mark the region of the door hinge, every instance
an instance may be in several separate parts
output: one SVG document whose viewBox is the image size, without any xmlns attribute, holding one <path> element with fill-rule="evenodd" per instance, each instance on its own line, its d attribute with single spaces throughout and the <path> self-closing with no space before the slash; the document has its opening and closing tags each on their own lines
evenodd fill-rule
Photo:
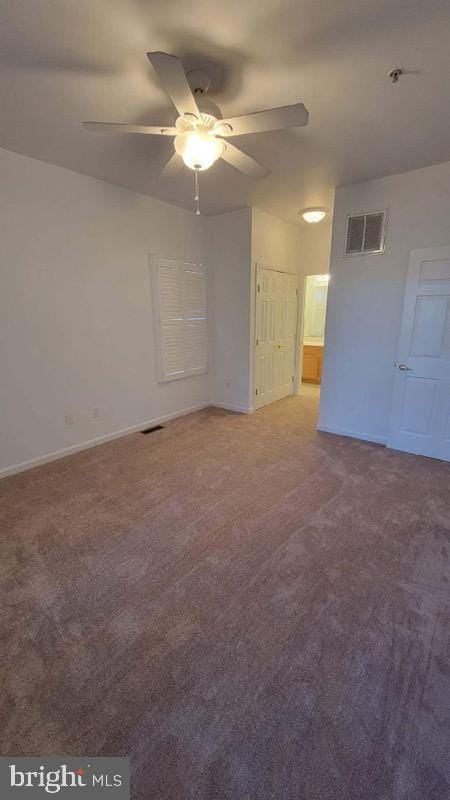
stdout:
<svg viewBox="0 0 450 800">
<path fill-rule="evenodd" d="M 258 284 L 257 287 L 257 291 L 260 292 L 260 284 Z"/>
<path fill-rule="evenodd" d="M 297 287 L 296 292 L 297 297 L 299 293 L 299 289 Z"/>
<path fill-rule="evenodd" d="M 259 339 L 257 337 L 256 341 L 256 345 L 260 344 L 259 343 Z"/>
<path fill-rule="evenodd" d="M 258 390 L 256 387 L 255 394 L 256 395 L 258 395 Z"/>
<path fill-rule="evenodd" d="M 294 382 L 294 374 L 292 377 L 292 382 Z"/>
</svg>

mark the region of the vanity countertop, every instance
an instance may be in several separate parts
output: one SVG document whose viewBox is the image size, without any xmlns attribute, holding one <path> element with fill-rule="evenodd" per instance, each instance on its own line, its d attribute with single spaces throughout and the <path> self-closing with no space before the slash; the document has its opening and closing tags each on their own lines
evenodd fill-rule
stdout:
<svg viewBox="0 0 450 800">
<path fill-rule="evenodd" d="M 324 340 L 319 338 L 305 338 L 303 342 L 303 345 L 310 346 L 316 346 L 323 347 L 324 345 Z"/>
</svg>

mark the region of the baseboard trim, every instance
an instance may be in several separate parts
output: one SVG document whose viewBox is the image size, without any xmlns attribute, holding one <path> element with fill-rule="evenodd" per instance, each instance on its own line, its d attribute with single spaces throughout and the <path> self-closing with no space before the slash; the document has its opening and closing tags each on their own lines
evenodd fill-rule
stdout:
<svg viewBox="0 0 450 800">
<path fill-rule="evenodd" d="M 239 413 L 248 415 L 253 413 L 255 411 L 254 407 L 246 406 L 242 406 L 231 404 L 223 403 L 215 401 L 211 401 L 210 406 Z"/>
<path fill-rule="evenodd" d="M 386 445 L 387 438 L 378 435 L 355 431 L 344 428 L 324 426 L 325 425 L 318 425 L 316 430 L 329 433 L 348 437 L 379 444 Z"/>
<path fill-rule="evenodd" d="M 88 440 L 76 444 L 5 468 L 0 469 L 0 479 L 12 475 L 46 464 L 64 457 L 108 442 L 139 431 L 157 424 L 171 420 L 208 407 L 212 404 L 209 402 L 204 402 L 179 411 L 157 417 L 123 429 Z"/>
</svg>

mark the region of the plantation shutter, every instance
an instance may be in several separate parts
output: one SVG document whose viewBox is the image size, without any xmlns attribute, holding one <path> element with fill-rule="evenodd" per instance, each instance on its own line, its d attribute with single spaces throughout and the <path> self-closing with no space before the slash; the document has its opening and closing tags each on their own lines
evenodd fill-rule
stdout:
<svg viewBox="0 0 450 800">
<path fill-rule="evenodd" d="M 163 382 L 207 372 L 207 307 L 206 276 L 204 268 L 200 265 L 159 257 L 154 262 L 156 280 L 155 291 L 157 302 L 155 310 L 158 324 L 157 344 L 158 348 L 159 380 Z"/>
</svg>

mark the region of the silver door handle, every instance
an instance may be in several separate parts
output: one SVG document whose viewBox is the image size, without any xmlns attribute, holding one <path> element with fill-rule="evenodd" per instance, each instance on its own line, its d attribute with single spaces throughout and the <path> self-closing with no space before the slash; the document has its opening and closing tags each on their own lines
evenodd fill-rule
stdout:
<svg viewBox="0 0 450 800">
<path fill-rule="evenodd" d="M 412 371 L 412 368 L 411 368 L 406 365 L 402 363 L 398 365 L 398 369 L 402 371 Z"/>
</svg>

